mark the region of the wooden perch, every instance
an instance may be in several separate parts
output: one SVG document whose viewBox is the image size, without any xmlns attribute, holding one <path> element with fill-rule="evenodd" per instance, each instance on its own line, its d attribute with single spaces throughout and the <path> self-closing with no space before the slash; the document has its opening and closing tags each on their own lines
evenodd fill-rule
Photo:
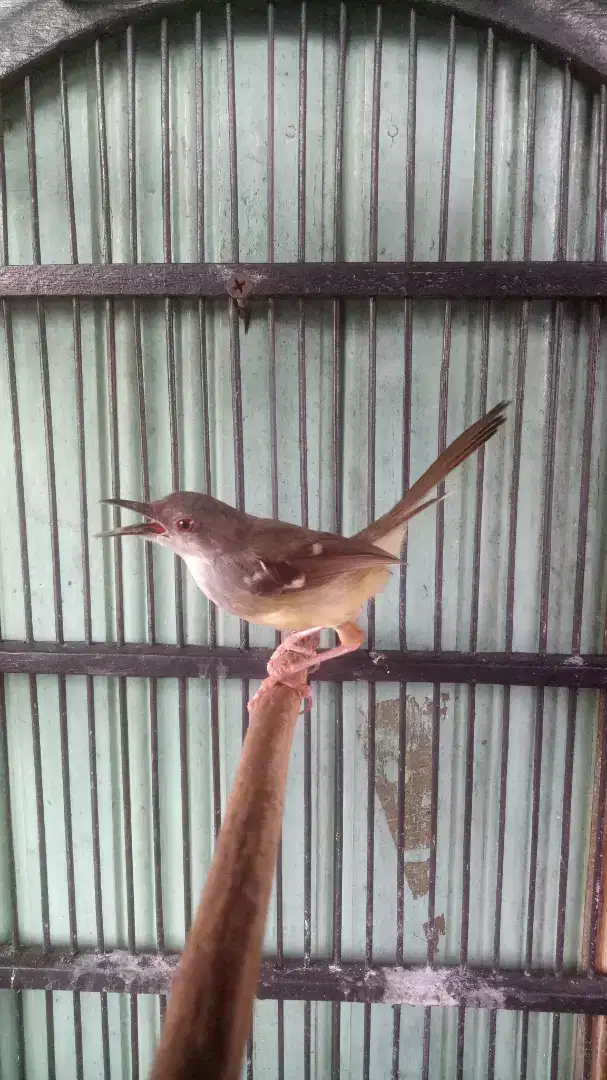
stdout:
<svg viewBox="0 0 607 1080">
<path fill-rule="evenodd" d="M 289 679 L 293 687 L 276 683 L 276 677 L 265 679 L 263 691 L 251 704 L 249 728 L 203 894 L 176 973 L 150 1080 L 238 1080 L 246 1040 L 251 1028 L 253 1005 L 258 981 L 264 932 L 278 851 L 290 750 L 301 702 L 306 692 L 307 672 L 301 672 Z M 301 654 L 287 653 L 280 657 L 282 671 L 291 663 L 301 662 Z M 317 637 L 310 642 L 312 650 L 319 644 Z"/>
</svg>

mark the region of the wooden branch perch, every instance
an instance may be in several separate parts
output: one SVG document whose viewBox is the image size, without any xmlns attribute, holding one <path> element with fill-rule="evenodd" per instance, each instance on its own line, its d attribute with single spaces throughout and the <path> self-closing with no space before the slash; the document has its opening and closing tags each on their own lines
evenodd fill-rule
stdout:
<svg viewBox="0 0 607 1080">
<path fill-rule="evenodd" d="M 283 806 L 291 744 L 308 677 L 304 671 L 292 677 L 293 689 L 268 678 L 263 684 L 264 692 L 252 703 L 250 724 L 202 898 L 176 973 L 150 1080 L 237 1080 L 247 1037 L 251 1027 L 253 1006 L 258 980 L 264 933 L 281 832 Z M 301 660 L 301 655 L 287 654 L 280 657 L 281 667 Z M 318 645 L 318 638 L 311 642 L 311 650 Z"/>
</svg>

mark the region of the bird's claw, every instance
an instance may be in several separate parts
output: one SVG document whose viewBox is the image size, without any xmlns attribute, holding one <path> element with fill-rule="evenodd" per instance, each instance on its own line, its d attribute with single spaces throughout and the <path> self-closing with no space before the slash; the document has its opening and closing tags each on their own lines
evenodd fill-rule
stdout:
<svg viewBox="0 0 607 1080">
<path fill-rule="evenodd" d="M 316 647 L 310 648 L 310 644 L 302 644 L 302 639 L 300 635 L 291 635 L 277 647 L 267 665 L 268 676 L 260 688 L 247 705 L 250 711 L 254 703 L 258 702 L 263 692 L 275 686 L 282 685 L 303 695 L 303 714 L 311 709 L 313 698 L 312 690 L 308 682 L 302 687 L 301 678 L 290 678 L 290 665 L 284 662 L 284 654 L 293 653 L 309 658 L 310 662 L 305 674 L 312 670 L 316 670 L 319 665 L 316 661 Z M 303 670 L 298 668 L 297 675 Z"/>
</svg>

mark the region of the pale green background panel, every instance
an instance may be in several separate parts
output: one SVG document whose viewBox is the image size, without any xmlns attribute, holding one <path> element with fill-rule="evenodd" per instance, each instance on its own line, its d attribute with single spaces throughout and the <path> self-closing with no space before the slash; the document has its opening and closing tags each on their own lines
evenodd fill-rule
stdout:
<svg viewBox="0 0 607 1080">
<path fill-rule="evenodd" d="M 454 1076 L 457 1034 L 457 1011 L 431 1009 L 431 1076 L 447 1080 Z M 275 1002 L 256 1002 L 254 1021 L 255 1043 L 253 1059 L 254 1076 L 270 1080 L 276 1076 L 277 1038 Z M 353 1080 L 363 1080 L 363 1005 L 344 1005 L 341 1010 L 341 1074 Z M 399 1077 L 403 1080 L 416 1080 L 422 1072 L 424 1009 L 409 1007 L 402 1010 Z M 128 1002 L 123 996 L 108 995 L 112 1076 L 131 1076 L 131 1063 L 128 1051 L 130 1027 Z M 27 1075 L 41 1080 L 47 1075 L 46 1044 L 34 1034 L 44 1027 L 44 992 L 32 991 L 23 994 L 26 1030 L 31 1036 L 27 1054 Z M 374 1004 L 371 1011 L 371 1047 L 370 1076 L 381 1078 L 391 1077 L 393 1008 Z M 490 1017 L 485 1010 L 467 1010 L 464 1076 L 479 1080 L 485 1077 Z M 520 1074 L 520 1013 L 497 1014 L 496 1053 L 500 1079 L 515 1080 Z M 81 1009 L 85 1052 L 84 1080 L 94 1080 L 102 1075 L 101 1024 L 98 995 L 81 994 Z M 320 1077 L 330 1076 L 331 1050 L 331 1006 L 326 1003 L 311 1003 L 311 1059 L 313 1072 Z M 284 1006 L 286 1060 L 285 1075 L 296 1080 L 304 1080 L 303 1004 L 287 1001 Z M 542 1078 L 550 1075 L 552 1017 L 547 1014 L 531 1015 L 529 1025 L 528 1061 L 531 1074 Z M 72 994 L 54 994 L 55 1018 L 65 1024 L 66 1035 L 58 1049 L 57 1061 L 61 1076 L 71 1080 L 76 1077 L 75 1049 L 69 1035 L 73 1019 Z M 18 1076 L 15 1060 L 15 1044 L 11 1028 L 14 1023 L 14 1000 L 9 991 L 0 992 L 0 1011 L 4 1077 L 13 1080 Z M 139 998 L 138 1016 L 141 1075 L 147 1074 L 158 1029 L 157 1017 L 151 1014 L 155 999 Z M 560 1016 L 559 1078 L 569 1077 L 574 1018 Z"/>
<path fill-rule="evenodd" d="M 335 121 L 339 11 L 334 5 L 309 7 L 305 258 L 368 259 L 375 12 L 349 11 L 344 130 L 343 212 L 339 251 L 333 248 Z M 231 242 L 225 33 L 217 10 L 202 15 L 204 258 L 264 261 L 268 256 L 267 181 L 267 43 L 264 16 L 235 8 L 235 45 L 239 250 Z M 224 301 L 204 304 L 202 326 L 195 301 L 173 303 L 181 486 L 203 490 L 209 465 L 214 493 L 232 502 L 235 491 L 229 322 Z M 547 649 L 570 651 L 588 333 L 588 309 L 564 305 Z M 67 300 L 44 303 L 48 338 L 65 638 L 82 641 L 84 629 L 72 304 Z M 538 643 L 541 509 L 552 308 L 530 305 L 514 619 L 514 648 L 535 651 Z M 52 641 L 55 632 L 36 303 L 13 303 L 14 358 L 26 493 L 34 637 Z M 484 33 L 458 27 L 447 258 L 482 258 L 485 113 Z M 477 689 L 471 869 L 470 960 L 489 964 L 493 942 L 503 690 Z M 498 42 L 494 78 L 493 258 L 522 258 L 529 63 L 526 51 Z M 409 13 L 395 6 L 384 11 L 379 138 L 379 258 L 404 258 Z M 460 938 L 467 687 L 445 685 L 440 737 L 436 912 L 446 917 L 438 960 L 458 961 Z M 523 962 L 528 889 L 535 693 L 512 689 L 501 962 L 518 966 Z M 437 259 L 448 23 L 419 18 L 414 252 L 417 259 Z M 407 961 L 425 961 L 432 686 L 407 686 L 405 953 Z M 173 258 L 197 259 L 196 47 L 193 16 L 169 23 Z M 29 687 L 25 675 L 6 679 L 8 748 L 21 935 L 25 943 L 41 943 L 41 915 Z M 98 678 L 94 685 L 106 947 L 126 945 L 124 823 L 117 684 Z M 368 689 L 350 684 L 344 688 L 344 958 L 364 956 Z M 332 926 L 336 690 L 317 688 L 312 719 L 312 944 L 314 956 L 330 957 Z M 534 963 L 551 964 L 554 948 L 568 693 L 550 690 L 545 704 Z M 396 852 L 391 812 L 397 781 L 399 686 L 377 687 L 374 957 L 391 963 L 396 948 Z M 332 528 L 332 303 L 307 302 L 304 307 L 310 523 Z M 159 27 L 136 30 L 138 260 L 163 260 Z M 510 423 L 485 453 L 478 649 L 504 649 L 508 516 L 513 434 Z M 297 259 L 298 13 L 276 7 L 275 259 Z M 343 367 L 344 530 L 361 528 L 367 515 L 369 304 L 344 302 Z M 405 341 L 402 302 L 377 301 L 376 508 L 384 512 L 401 494 Z M 85 51 L 66 62 L 80 261 L 104 258 L 94 56 Z M 137 947 L 153 949 L 156 939 L 151 805 L 149 685 L 142 680 L 127 681 Z M 184 936 L 178 685 L 170 679 L 159 681 L 160 823 L 166 946 L 178 949 Z M 110 521 L 97 500 L 110 493 L 107 325 L 102 301 L 81 303 L 85 448 L 91 535 Z M 246 507 L 255 513 L 271 512 L 269 334 L 265 305 L 258 305 L 241 348 Z M 55 68 L 33 79 L 42 261 L 70 261 L 58 73 Z M 476 471 L 471 461 L 450 480 L 445 509 L 443 648 L 468 650 Z M 38 681 L 52 943 L 69 943 L 57 679 Z M 86 680 L 66 679 L 79 942 L 95 945 Z M 0 332 L 0 478 L 4 499 L 0 553 L 0 625 L 3 638 L 25 637 L 6 332 Z M 435 457 L 445 304 L 413 303 L 411 474 L 415 478 Z M 532 255 L 552 259 L 558 198 L 563 73 L 538 61 Z M 297 304 L 275 302 L 280 516 L 300 521 Z M 189 680 L 187 724 L 192 895 L 196 901 L 213 851 L 210 686 Z M 576 727 L 565 961 L 574 964 L 579 955 L 597 702 L 594 692 L 580 693 Z M 567 257 L 593 258 L 598 114 L 594 97 L 575 81 L 572 90 Z M 152 496 L 171 490 L 171 470 L 164 301 L 141 301 L 143 371 Z M 126 48 L 123 40 L 103 44 L 113 258 L 129 262 Z M 592 456 L 582 650 L 597 650 L 604 597 L 606 353 L 601 339 Z M 295 736 L 285 811 L 284 928 L 286 955 L 303 954 L 304 731 Z M 121 495 L 140 498 L 139 419 L 133 307 L 126 300 L 115 305 Z M 454 302 L 447 434 L 452 438 L 479 414 L 482 305 Z M 22 87 L 4 96 L 9 259 L 31 262 L 31 215 Z M 433 648 L 435 516 L 431 511 L 413 523 L 408 550 L 406 638 L 410 648 Z M 488 404 L 515 395 L 519 306 L 493 303 L 490 322 Z M 93 638 L 114 640 L 116 606 L 112 545 L 90 538 Z M 225 807 L 241 744 L 241 687 L 236 681 L 220 684 L 221 799 Z M 141 546 L 123 543 L 126 640 L 146 640 L 145 574 Z M 158 641 L 176 641 L 174 565 L 165 551 L 153 555 Z M 28 1077 L 46 1076 L 45 999 L 35 992 L 24 995 Z M 256 1007 L 254 1069 L 258 1077 L 276 1077 L 276 1004 L 263 1002 Z M 456 1013 L 432 1010 L 431 1076 L 454 1076 Z M 497 1017 L 496 1074 L 508 1080 L 520 1071 L 520 1016 Z M 109 996 L 113 1078 L 130 1076 L 128 1002 Z M 54 995 L 58 1075 L 75 1076 L 72 997 Z M 342 1075 L 362 1076 L 362 1008 L 341 1009 Z M 402 1009 L 401 1076 L 421 1076 L 423 1010 Z M 471 1011 L 466 1018 L 465 1076 L 485 1075 L 489 1016 Z M 101 1075 L 99 998 L 81 995 L 86 1078 Z M 372 1009 L 372 1077 L 391 1075 L 392 1010 Z M 303 1078 L 303 1005 L 285 1003 L 286 1076 Z M 331 1006 L 312 1004 L 313 1074 L 320 1080 L 330 1069 Z M 185 634 L 191 644 L 208 642 L 208 608 L 199 591 L 185 578 Z M 552 1019 L 541 1015 L 530 1021 L 529 1077 L 547 1076 Z M 399 646 L 397 580 L 377 602 L 377 647 Z M 14 999 L 0 995 L 0 1068 L 8 1078 L 16 1074 Z M 146 1076 L 158 1028 L 158 1003 L 139 1000 L 140 1075 Z M 0 938 L 10 937 L 6 822 L 0 819 Z M 574 1020 L 562 1018 L 559 1077 L 570 1076 Z M 239 644 L 238 622 L 219 614 L 219 643 Z M 266 951 L 276 948 L 276 907 L 272 900 Z M 251 644 L 271 645 L 272 632 L 251 627 Z M 203 358 L 210 374 L 207 413 L 201 374 Z M 203 430 L 209 422 L 211 461 L 204 461 Z"/>
</svg>

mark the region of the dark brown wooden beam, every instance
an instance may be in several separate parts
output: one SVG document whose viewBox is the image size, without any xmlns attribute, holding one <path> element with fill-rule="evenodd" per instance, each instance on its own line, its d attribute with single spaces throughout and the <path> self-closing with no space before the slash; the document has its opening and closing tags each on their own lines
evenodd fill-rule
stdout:
<svg viewBox="0 0 607 1080">
<path fill-rule="evenodd" d="M 48 297 L 130 297 L 137 296 L 228 297 L 228 288 L 237 278 L 251 283 L 250 299 L 274 297 L 327 297 L 368 296 L 434 298 L 537 298 L 599 298 L 607 296 L 607 264 L 573 262 L 525 263 L 378 263 L 195 264 L 76 264 L 15 265 L 0 267 L 0 298 Z"/>
<path fill-rule="evenodd" d="M 305 963 L 303 959 L 290 959 L 279 967 L 267 960 L 262 964 L 258 993 L 260 999 L 357 1002 L 423 1006 L 427 1005 L 476 1007 L 490 1009 L 530 1009 L 536 1011 L 607 1014 L 607 977 L 536 972 L 529 974 L 519 970 L 490 970 L 453 967 L 425 967 L 366 966 L 362 963 L 333 964 L 327 961 Z M 61 991 L 124 992 L 147 994 L 168 993 L 180 956 L 154 953 L 130 954 L 124 951 L 45 954 L 31 948 L 17 951 L 0 951 L 0 990 L 44 989 Z"/>
<path fill-rule="evenodd" d="M 451 683 L 584 688 L 607 688 L 607 656 L 590 654 L 575 656 L 565 654 L 489 653 L 465 653 L 386 650 L 371 652 L 361 650 L 322 665 L 312 675 L 313 680 L 341 682 L 355 680 L 386 682 Z M 186 647 L 162 645 L 65 644 L 43 643 L 30 644 L 6 641 L 0 644 L 0 672 L 7 674 L 40 674 L 139 677 L 264 679 L 270 651 L 261 649 Z"/>
<path fill-rule="evenodd" d="M 129 22 L 145 19 L 157 20 L 162 15 L 188 15 L 188 5 L 178 0 L 110 0 L 106 4 L 95 0 L 66 3 L 62 0 L 14 0 L 0 7 L 0 85 L 12 82 L 44 61 L 48 63 L 61 52 L 86 43 L 107 30 L 116 31 Z M 446 12 L 455 12 L 461 19 L 493 25 L 497 30 L 533 41 L 546 48 L 557 58 L 571 61 L 584 72 L 595 76 L 607 76 L 607 33 L 605 4 L 600 0 L 570 0 L 557 6 L 552 0 L 463 0 L 427 0 L 423 7 L 430 13 L 435 12 L 438 20 L 444 22 Z M 255 19 L 256 11 L 250 11 L 249 19 Z"/>
</svg>

